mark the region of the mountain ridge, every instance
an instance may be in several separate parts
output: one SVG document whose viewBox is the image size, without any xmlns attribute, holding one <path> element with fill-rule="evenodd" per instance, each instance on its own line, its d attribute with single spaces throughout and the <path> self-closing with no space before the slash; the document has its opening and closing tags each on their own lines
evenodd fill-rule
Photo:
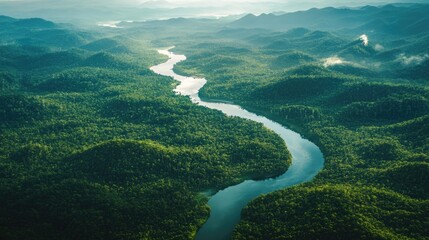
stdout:
<svg viewBox="0 0 429 240">
<path fill-rule="evenodd" d="M 304 11 L 300 11 L 282 14 L 283 15 L 263 14 L 257 16 L 253 14 L 249 14 L 229 24 L 229 27 L 242 28 L 261 28 L 279 31 L 283 31 L 301 27 L 315 30 L 338 31 L 344 29 L 359 31 L 377 31 L 390 34 L 398 34 L 395 32 L 404 28 L 403 32 L 410 35 L 429 31 L 429 19 L 426 14 L 429 10 L 429 4 L 412 4 L 406 7 L 389 4 L 381 7 L 365 6 L 357 9 L 328 7 L 324 8 L 314 8 Z M 374 25 L 378 26 L 375 29 L 371 29 Z"/>
</svg>

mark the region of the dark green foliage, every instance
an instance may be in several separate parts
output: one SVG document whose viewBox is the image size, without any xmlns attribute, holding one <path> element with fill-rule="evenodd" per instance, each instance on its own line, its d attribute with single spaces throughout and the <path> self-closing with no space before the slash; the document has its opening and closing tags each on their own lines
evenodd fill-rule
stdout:
<svg viewBox="0 0 429 240">
<path fill-rule="evenodd" d="M 97 52 L 100 51 L 104 51 L 111 48 L 117 47 L 119 44 L 118 42 L 112 39 L 106 38 L 104 39 L 97 40 L 80 47 L 83 49 Z"/>
<path fill-rule="evenodd" d="M 93 48 L 91 53 L 85 50 L 58 50 L 50 41 L 55 41 L 55 37 L 39 44 L 46 47 L 33 47 L 14 45 L 0 46 L 1 91 L 0 104 L 0 239 L 193 239 L 198 228 L 208 218 L 207 198 L 198 192 L 210 189 L 220 189 L 240 182 L 249 178 L 264 178 L 280 174 L 287 169 L 290 157 L 282 139 L 258 124 L 237 118 L 230 118 L 219 112 L 196 106 L 186 97 L 176 95 L 173 91 L 175 83 L 172 79 L 155 75 L 147 68 L 163 60 L 141 42 L 116 40 L 117 46 L 110 40 L 102 40 L 86 47 Z M 126 44 L 133 52 L 118 51 Z"/>
<path fill-rule="evenodd" d="M 283 106 L 279 106 L 281 107 L 271 109 L 271 112 L 281 117 L 287 121 L 289 120 L 294 121 L 301 121 L 308 122 L 320 120 L 322 118 L 322 114 L 320 110 L 320 109 L 313 107 L 302 105 L 287 105 Z"/>
<path fill-rule="evenodd" d="M 217 162 L 223 165 L 216 156 L 211 156 L 199 149 L 170 147 L 166 147 L 155 142 L 143 141 L 119 140 L 113 140 L 94 147 L 72 156 L 64 161 L 65 167 L 77 178 L 87 178 L 92 181 L 114 184 L 137 184 L 141 182 L 151 182 L 161 178 L 167 178 L 179 180 L 186 182 L 191 186 L 201 189 L 212 186 L 216 183 L 217 179 L 228 177 L 220 171 L 219 166 L 215 166 Z M 279 154 L 271 145 L 264 143 L 246 141 L 241 143 L 232 150 L 231 157 L 232 164 L 249 165 L 249 170 L 243 174 L 255 177 L 253 178 L 263 177 L 262 172 L 272 172 L 272 175 L 277 175 L 284 171 L 281 163 L 274 167 L 271 164 L 277 159 L 288 159 L 287 155 Z M 268 164 L 264 165 L 264 162 L 258 162 L 263 156 Z M 280 172 L 274 172 L 276 168 Z M 255 165 L 253 169 L 250 165 Z"/>
<path fill-rule="evenodd" d="M 360 122 L 370 121 L 367 123 L 375 123 L 370 120 L 381 120 L 402 121 L 410 119 L 421 116 L 427 113 L 429 109 L 429 104 L 426 98 L 420 97 L 407 97 L 403 98 L 388 98 L 381 101 L 375 103 L 369 102 L 359 102 L 353 103 L 349 105 L 345 108 L 341 114 L 345 117 L 344 118 L 350 121 L 357 120 Z"/>
<path fill-rule="evenodd" d="M 12 91 L 18 88 L 20 84 L 20 82 L 17 78 L 17 77 L 7 72 L 0 72 L 0 92 L 3 92 Z"/>
<path fill-rule="evenodd" d="M 341 84 L 343 80 L 337 78 L 321 76 L 307 76 L 303 77 L 291 77 L 255 91 L 255 95 L 260 98 L 267 99 L 279 99 L 284 100 L 288 99 L 293 100 L 299 99 L 301 100 L 310 97 L 316 97 L 325 93 L 336 86 Z"/>
<path fill-rule="evenodd" d="M 18 42 L 23 45 L 36 45 L 57 46 L 58 48 L 65 49 L 75 47 L 83 44 L 90 38 L 84 33 L 79 33 L 72 30 L 64 29 L 51 29 L 47 30 L 43 30 L 34 32 L 31 38 L 18 39 Z"/>
<path fill-rule="evenodd" d="M 190 185 L 197 186 L 203 185 L 209 175 L 202 175 L 197 172 L 204 171 L 205 165 L 212 159 L 203 152 L 197 150 L 173 148 L 166 147 L 154 142 L 144 141 L 114 140 L 94 147 L 83 152 L 75 155 L 66 160 L 67 169 L 78 178 L 85 177 L 93 181 L 115 184 L 137 184 L 143 182 L 153 182 L 159 179 L 167 178 L 181 180 L 189 183 Z"/>
<path fill-rule="evenodd" d="M 47 146 L 39 144 L 35 144 L 31 143 L 29 144 L 24 146 L 19 149 L 15 152 L 11 153 L 9 157 L 13 162 L 32 165 L 33 164 L 41 164 L 49 158 L 49 156 L 51 149 Z"/>
<path fill-rule="evenodd" d="M 45 91 L 56 92 L 54 91 L 69 92 L 82 92 L 100 90 L 109 85 L 119 84 L 124 82 L 128 82 L 127 76 L 125 75 L 120 76 L 117 72 L 106 70 L 99 68 L 81 67 L 83 68 L 71 68 L 55 74 L 49 79 L 39 84 L 36 88 Z"/>
<path fill-rule="evenodd" d="M 366 187 L 354 187 L 346 185 L 325 185 L 323 186 L 292 188 L 261 197 L 250 203 L 244 210 L 242 214 L 243 218 L 234 233 L 233 239 L 399 239 L 403 238 L 424 239 L 428 234 L 426 222 L 429 209 L 427 201 L 420 201 L 405 197 L 392 191 Z M 365 207 L 370 204 L 371 208 Z"/>
<path fill-rule="evenodd" d="M 118 59 L 117 59 L 112 55 L 104 52 L 100 52 L 89 57 L 83 61 L 82 65 L 85 66 L 90 67 L 111 68 L 119 68 L 124 69 L 132 67 L 127 63 L 123 62 Z"/>
<path fill-rule="evenodd" d="M 332 71 L 319 65 L 308 64 L 304 64 L 287 70 L 285 72 L 286 75 L 293 76 L 299 75 L 308 76 L 312 76 L 314 79 L 314 76 L 325 75 L 332 75 Z"/>
<path fill-rule="evenodd" d="M 429 130 L 429 115 L 425 115 L 425 116 L 408 121 L 386 127 L 384 130 L 390 132 L 396 136 L 398 136 L 402 141 L 408 145 L 410 145 L 415 148 L 422 148 L 427 151 L 429 148 L 429 138 L 427 138 L 427 133 Z"/>
<path fill-rule="evenodd" d="M 378 179 L 383 182 L 387 186 L 401 193 L 415 198 L 428 199 L 429 197 L 429 186 L 427 183 L 429 180 L 429 163 L 417 162 L 415 163 L 410 163 L 404 164 L 390 168 L 384 171 L 379 173 Z"/>
<path fill-rule="evenodd" d="M 83 59 L 81 55 L 77 53 L 73 52 L 52 52 L 54 53 L 50 53 L 39 56 L 36 58 L 29 59 L 29 64 L 23 64 L 27 66 L 25 67 L 39 68 L 48 66 L 49 67 L 56 67 L 54 66 L 65 67 L 75 65 Z"/>
<path fill-rule="evenodd" d="M 178 163 L 184 163 L 187 159 L 177 153 L 178 149 L 169 149 L 163 146 L 153 142 L 117 140 L 113 140 L 94 147 L 72 156 L 69 159 L 65 160 L 66 168 L 70 170 L 77 178 L 86 177 L 93 181 L 116 184 L 136 184 L 140 182 L 146 182 L 164 178 L 171 176 L 179 176 L 176 174 L 172 174 L 174 168 L 176 168 Z"/>
<path fill-rule="evenodd" d="M 427 70 L 429 67 L 429 60 L 425 60 L 424 62 L 415 66 L 407 67 L 401 70 L 398 74 L 401 77 L 413 79 L 422 79 L 427 80 L 429 79 L 429 75 L 427 71 Z"/>
<path fill-rule="evenodd" d="M 363 45 L 361 40 L 356 40 L 358 41 L 353 42 L 348 46 L 347 46 L 342 50 L 339 52 L 339 56 L 347 58 L 362 58 L 366 59 L 374 55 L 376 52 L 372 47 L 366 46 Z"/>
<path fill-rule="evenodd" d="M 126 97 L 122 96 L 112 100 L 106 104 L 105 109 L 106 115 L 120 119 L 126 122 L 131 122 L 135 123 L 148 122 L 159 124 L 170 124 L 178 120 L 179 116 L 183 117 L 190 111 L 189 106 L 178 106 L 180 102 L 161 97 L 156 99 L 152 98 L 148 99 L 143 97 Z M 151 119 L 150 116 L 157 116 L 157 119 Z M 153 113 L 157 111 L 157 115 Z"/>
<path fill-rule="evenodd" d="M 30 179 L 10 185 L 3 184 L 0 189 L 2 193 L 0 200 L 2 206 L 0 213 L 1 237 L 5 239 L 21 239 L 25 238 L 38 239 L 139 239 L 143 238 L 156 239 L 170 239 L 175 238 L 186 239 L 192 236 L 194 229 L 188 226 L 199 224 L 198 220 L 207 216 L 208 212 L 204 205 L 204 201 L 199 200 L 197 196 L 181 185 L 170 181 L 161 180 L 155 183 L 123 188 L 92 183 L 84 180 L 70 179 L 63 179 L 59 176 L 48 176 L 38 179 Z"/>
<path fill-rule="evenodd" d="M 105 39 L 100 39 L 89 43 L 80 47 L 83 49 L 95 52 L 103 51 L 113 53 L 121 54 L 131 53 L 129 49 L 126 46 L 115 40 L 110 38 L 103 38 Z"/>
<path fill-rule="evenodd" d="M 194 105 L 186 98 L 172 93 L 173 80 L 155 75 L 146 68 L 162 61 L 147 41 L 162 47 L 176 45 L 175 51 L 186 54 L 189 59 L 177 65 L 177 72 L 207 77 L 208 82 L 201 92 L 203 98 L 231 101 L 297 130 L 318 145 L 324 153 L 325 167 L 311 183 L 267 195 L 253 201 L 243 212 L 243 220 L 235 232 L 235 239 L 428 239 L 428 212 L 429 112 L 427 78 L 427 5 L 385 6 L 359 9 L 318 9 L 278 16 L 264 14 L 258 17 L 250 15 L 227 26 L 207 20 L 180 19 L 123 25 L 120 38 L 99 33 L 99 40 L 87 33 L 37 20 L 29 20 L 16 27 L 16 19 L 0 17 L 0 42 L 0 65 L 2 93 L 0 101 L 0 239 L 192 239 L 208 215 L 207 198 L 199 195 L 199 191 L 223 188 L 249 178 L 257 179 L 280 174 L 287 168 L 289 156 L 282 140 L 257 124 L 234 118 Z M 305 26 L 282 33 L 264 29 L 243 29 L 261 26 L 280 30 Z M 357 38 L 364 33 L 369 35 L 370 42 L 367 47 Z M 336 65 L 323 64 L 331 57 L 342 58 Z"/>
<path fill-rule="evenodd" d="M 348 85 L 346 89 L 338 94 L 333 100 L 333 103 L 349 104 L 355 102 L 372 102 L 394 95 L 403 95 L 408 93 L 423 94 L 426 92 L 421 89 L 409 86 L 399 85 L 393 85 L 382 83 L 367 83 L 363 82 L 365 83 L 360 83 Z"/>
<path fill-rule="evenodd" d="M 315 61 L 315 59 L 309 55 L 301 52 L 289 52 L 291 53 L 287 53 L 283 54 L 276 58 L 276 59 L 273 63 L 274 66 L 278 67 L 287 68 L 295 66 L 304 64 Z"/>
<path fill-rule="evenodd" d="M 343 74 L 348 74 L 358 76 L 373 77 L 377 75 L 377 71 L 367 68 L 363 66 L 348 64 L 344 64 L 342 65 L 337 65 L 329 66 L 329 69 Z"/>
<path fill-rule="evenodd" d="M 233 151 L 231 157 L 231 161 L 236 164 L 243 165 L 250 164 L 254 167 L 245 173 L 245 175 L 250 176 L 255 176 L 255 179 L 263 179 L 267 177 L 260 173 L 262 172 L 271 172 L 272 177 L 280 175 L 284 172 L 284 168 L 280 162 L 276 167 L 271 166 L 274 159 L 287 159 L 291 157 L 283 153 L 276 150 L 273 145 L 258 141 L 252 140 L 248 140 L 246 141 L 242 141 L 237 143 L 236 147 Z M 261 161 L 262 158 L 265 161 Z"/>
<path fill-rule="evenodd" d="M 353 40 L 321 31 L 298 31 L 295 35 L 292 30 L 288 32 L 267 32 L 244 38 L 230 35 L 220 38 L 224 46 L 246 47 L 252 52 L 240 55 L 241 62 L 234 65 L 209 67 L 205 64 L 208 59 L 216 58 L 216 52 L 223 47 L 213 44 L 215 36 L 200 40 L 198 44 L 188 45 L 184 42 L 183 51 L 189 59 L 177 65 L 177 70 L 185 74 L 204 75 L 208 81 L 201 94 L 208 99 L 221 99 L 231 101 L 297 130 L 319 146 L 325 156 L 325 167 L 316 177 L 312 183 L 257 198 L 243 212 L 243 220 L 235 231 L 234 239 L 427 239 L 428 190 L 427 165 L 429 161 L 429 116 L 428 90 L 424 70 L 425 64 L 423 52 L 428 41 L 426 33 L 409 38 L 380 36 L 367 46 L 355 39 L 363 32 L 343 31 L 347 36 L 355 36 Z M 292 54 L 298 52 L 314 59 L 310 63 L 297 61 L 300 55 Z M 248 16 L 242 20 L 270 19 L 276 16 L 265 15 L 260 17 Z M 324 64 L 330 57 L 337 57 L 338 62 L 332 65 Z M 375 46 L 377 40 L 384 46 L 381 50 Z M 234 54 L 222 53 L 223 56 L 238 57 Z M 224 37 L 233 39 L 234 43 L 227 42 Z M 331 39 L 334 44 L 322 44 Z M 402 60 L 411 61 L 406 67 Z M 383 37 L 387 37 L 391 42 L 383 41 Z M 414 7 L 412 11 L 420 11 Z"/>
<path fill-rule="evenodd" d="M 38 69 L 43 68 L 63 68 L 75 66 L 84 58 L 79 53 L 75 52 L 46 52 L 40 55 L 30 56 L 25 56 L 17 59 L 13 59 L 16 61 L 12 65 L 20 70 L 25 71 L 29 71 Z"/>
<path fill-rule="evenodd" d="M 401 151 L 401 146 L 398 142 L 393 139 L 366 139 L 356 144 L 357 152 L 363 159 L 367 159 L 369 161 L 387 160 L 391 160 L 391 161 L 400 159 L 403 155 Z"/>
<path fill-rule="evenodd" d="M 16 123 L 29 122 L 34 120 L 38 120 L 46 116 L 49 116 L 49 107 L 44 102 L 37 98 L 33 97 L 29 97 L 22 95 L 2 95 L 0 98 L 1 105 L 0 106 L 0 123 L 7 123 L 11 124 Z"/>
</svg>

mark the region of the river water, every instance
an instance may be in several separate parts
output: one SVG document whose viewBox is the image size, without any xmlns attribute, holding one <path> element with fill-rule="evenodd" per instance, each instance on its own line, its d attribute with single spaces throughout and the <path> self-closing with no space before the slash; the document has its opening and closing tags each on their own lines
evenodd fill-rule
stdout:
<svg viewBox="0 0 429 240">
<path fill-rule="evenodd" d="M 324 162 L 323 156 L 319 148 L 311 142 L 301 137 L 298 133 L 286 128 L 281 125 L 262 116 L 259 116 L 244 109 L 237 105 L 225 103 L 206 102 L 200 99 L 198 95 L 199 90 L 204 86 L 207 81 L 203 78 L 186 77 L 177 74 L 173 71 L 174 65 L 181 61 L 186 60 L 186 56 L 174 54 L 170 49 L 164 50 L 159 50 L 158 53 L 169 56 L 169 60 L 164 63 L 151 67 L 151 70 L 158 74 L 171 77 L 180 82 L 174 91 L 179 94 L 185 95 L 190 97 L 191 101 L 199 105 L 218 110 L 229 116 L 235 116 L 261 123 L 267 128 L 272 130 L 280 136 L 285 142 L 292 157 L 292 162 L 288 170 L 282 175 L 278 177 L 259 181 L 247 180 L 241 183 L 219 191 L 210 198 L 208 203 L 211 210 L 210 217 L 198 232 L 196 238 L 198 240 L 219 240 L 230 239 L 233 230 L 239 221 L 242 208 L 246 206 L 250 201 L 260 195 L 309 181 L 323 168 Z"/>
</svg>

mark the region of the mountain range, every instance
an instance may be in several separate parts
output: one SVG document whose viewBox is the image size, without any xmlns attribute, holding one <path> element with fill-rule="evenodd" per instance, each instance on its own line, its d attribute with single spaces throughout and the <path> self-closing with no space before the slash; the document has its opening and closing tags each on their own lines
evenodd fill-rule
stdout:
<svg viewBox="0 0 429 240">
<path fill-rule="evenodd" d="M 367 6 L 356 9 L 344 8 L 335 8 L 331 7 L 319 9 L 315 8 L 305 11 L 301 11 L 279 15 L 271 14 L 262 14 L 258 16 L 251 14 L 231 23 L 229 27 L 238 28 L 261 28 L 279 31 L 283 31 L 299 27 L 303 27 L 316 30 L 321 30 L 354 33 L 370 33 L 394 35 L 404 34 L 408 35 L 421 33 L 429 31 L 429 4 L 395 5 L 391 4 L 380 7 Z"/>
</svg>

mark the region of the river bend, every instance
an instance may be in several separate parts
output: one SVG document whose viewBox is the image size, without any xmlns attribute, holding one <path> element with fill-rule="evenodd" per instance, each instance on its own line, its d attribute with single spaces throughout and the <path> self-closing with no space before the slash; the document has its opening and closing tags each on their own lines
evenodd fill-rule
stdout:
<svg viewBox="0 0 429 240">
<path fill-rule="evenodd" d="M 151 70 L 158 74 L 171 77 L 181 83 L 173 90 L 179 94 L 189 96 L 191 101 L 199 105 L 218 110 L 229 116 L 235 116 L 261 123 L 267 128 L 272 130 L 284 140 L 292 157 L 292 161 L 290 166 L 284 174 L 278 177 L 259 181 L 247 180 L 241 183 L 219 191 L 210 198 L 208 203 L 211 210 L 210 217 L 198 232 L 196 238 L 198 240 L 218 240 L 229 239 L 235 226 L 240 220 L 240 215 L 242 208 L 246 206 L 251 200 L 262 194 L 266 194 L 281 189 L 309 181 L 323 168 L 324 162 L 324 158 L 319 148 L 311 142 L 301 137 L 298 133 L 286 128 L 281 125 L 262 116 L 259 116 L 244 109 L 237 105 L 225 103 L 212 102 L 208 102 L 201 100 L 198 94 L 200 89 L 207 83 L 206 79 L 182 76 L 177 74 L 173 71 L 174 65 L 182 61 L 186 60 L 186 56 L 174 54 L 170 49 L 164 50 L 159 50 L 158 52 L 169 57 L 169 60 L 161 64 L 151 67 Z"/>
</svg>

